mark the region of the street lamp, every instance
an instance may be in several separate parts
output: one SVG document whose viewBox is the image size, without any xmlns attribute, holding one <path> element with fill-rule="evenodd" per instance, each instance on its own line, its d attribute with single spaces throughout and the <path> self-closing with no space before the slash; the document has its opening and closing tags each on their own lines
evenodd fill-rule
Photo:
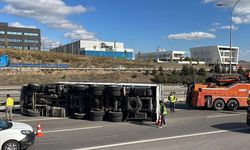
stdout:
<svg viewBox="0 0 250 150">
<path fill-rule="evenodd" d="M 131 49 L 133 49 L 133 41 L 136 39 L 132 38 L 130 42 L 131 42 L 130 45 L 131 43 L 130 47 L 131 45 Z"/>
<path fill-rule="evenodd" d="M 230 57 L 229 72 L 231 75 L 232 71 L 232 48 L 231 50 L 232 46 L 232 25 L 233 11 L 236 6 L 239 2 L 241 0 L 237 0 L 235 4 L 234 3 L 233 7 L 231 7 L 228 5 L 224 3 L 221 3 L 215 4 L 220 7 L 223 6 L 225 6 L 231 8 L 231 12 L 230 23 Z"/>
<path fill-rule="evenodd" d="M 73 45 L 74 43 L 74 39 L 71 39 L 71 54 L 74 54 L 73 47 L 74 49 Z"/>
</svg>

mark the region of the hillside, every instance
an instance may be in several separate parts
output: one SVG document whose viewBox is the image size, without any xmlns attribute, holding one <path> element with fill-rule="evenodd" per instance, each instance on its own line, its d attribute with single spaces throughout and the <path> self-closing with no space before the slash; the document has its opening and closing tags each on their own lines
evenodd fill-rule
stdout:
<svg viewBox="0 0 250 150">
<path fill-rule="evenodd" d="M 153 75 L 143 72 L 130 72 L 108 71 L 81 71 L 75 70 L 65 71 L 40 71 L 22 70 L 24 71 L 16 70 L 2 70 L 0 73 L 0 86 L 18 85 L 17 86 L 29 83 L 47 83 L 63 81 L 73 81 L 106 82 L 132 82 L 137 83 L 152 83 Z M 63 63 L 67 63 L 71 67 L 76 68 L 80 67 L 81 68 L 89 67 L 98 68 L 116 68 L 120 66 L 128 68 L 154 68 L 158 70 L 160 66 L 165 69 L 181 69 L 182 65 L 177 64 L 137 61 L 120 60 L 111 58 L 97 57 L 82 56 L 62 53 L 49 52 L 41 51 L 31 51 L 9 50 L 0 50 L 0 54 L 7 54 L 10 59 L 10 63 Z M 195 66 L 198 68 L 200 66 Z"/>
<path fill-rule="evenodd" d="M 152 62 L 142 62 L 134 61 L 122 60 L 111 58 L 100 57 L 82 56 L 70 54 L 52 52 L 40 51 L 31 51 L 11 50 L 0 50 L 0 54 L 6 54 L 9 56 L 11 64 L 12 63 L 66 63 L 70 65 L 70 67 L 95 67 L 100 68 L 105 67 L 109 68 L 110 67 L 115 67 L 122 66 L 128 68 L 158 68 L 163 65 L 165 67 L 167 64 L 164 64 Z M 170 68 L 170 66 L 179 68 L 182 65 L 174 64 L 168 64 Z"/>
</svg>

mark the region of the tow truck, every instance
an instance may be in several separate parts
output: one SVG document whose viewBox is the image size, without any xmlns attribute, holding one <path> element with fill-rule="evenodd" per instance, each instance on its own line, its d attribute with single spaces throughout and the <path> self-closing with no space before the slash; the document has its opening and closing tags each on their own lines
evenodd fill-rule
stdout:
<svg viewBox="0 0 250 150">
<path fill-rule="evenodd" d="M 250 126 L 250 102 L 248 102 L 247 113 L 246 121 L 249 126 Z"/>
<path fill-rule="evenodd" d="M 248 72 L 245 76 L 237 75 L 238 74 L 222 75 L 216 75 L 218 76 L 208 78 L 206 83 L 204 84 L 190 84 L 188 87 L 187 96 L 186 100 L 188 104 L 194 107 L 200 107 L 213 108 L 217 110 L 223 110 L 224 108 L 228 108 L 229 110 L 234 111 L 240 107 L 247 107 L 247 98 L 249 94 L 250 89 L 250 85 L 249 78 L 250 80 L 250 75 Z"/>
</svg>

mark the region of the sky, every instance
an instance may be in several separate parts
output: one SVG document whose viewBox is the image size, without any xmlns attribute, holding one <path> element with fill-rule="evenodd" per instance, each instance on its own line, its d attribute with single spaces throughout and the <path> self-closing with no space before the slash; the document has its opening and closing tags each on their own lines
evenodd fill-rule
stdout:
<svg viewBox="0 0 250 150">
<path fill-rule="evenodd" d="M 218 45 L 229 45 L 230 41 L 229 35 L 231 12 L 232 8 L 237 0 L 0 0 L 0 22 L 7 22 L 11 26 L 37 28 L 41 29 L 42 42 L 45 48 L 53 47 L 62 44 L 62 45 L 79 39 L 90 40 L 115 41 L 124 42 L 126 48 L 133 48 L 135 53 L 152 52 L 158 48 L 162 48 L 168 50 L 178 50 L 185 51 L 188 55 L 190 47 Z M 250 0 L 240 0 L 235 7 L 233 11 L 232 38 L 232 46 L 236 46 L 240 47 L 240 60 L 250 60 Z M 218 3 L 224 4 L 218 8 Z"/>
</svg>

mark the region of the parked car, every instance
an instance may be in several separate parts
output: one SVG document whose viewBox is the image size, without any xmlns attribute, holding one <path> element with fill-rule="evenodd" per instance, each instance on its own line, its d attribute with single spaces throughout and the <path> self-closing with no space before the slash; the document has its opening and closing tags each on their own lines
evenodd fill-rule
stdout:
<svg viewBox="0 0 250 150">
<path fill-rule="evenodd" d="M 29 147 L 34 144 L 35 137 L 33 129 L 30 125 L 23 123 L 15 122 L 11 122 L 0 119 L 0 146 L 2 150 L 18 150 L 25 149 Z"/>
</svg>

